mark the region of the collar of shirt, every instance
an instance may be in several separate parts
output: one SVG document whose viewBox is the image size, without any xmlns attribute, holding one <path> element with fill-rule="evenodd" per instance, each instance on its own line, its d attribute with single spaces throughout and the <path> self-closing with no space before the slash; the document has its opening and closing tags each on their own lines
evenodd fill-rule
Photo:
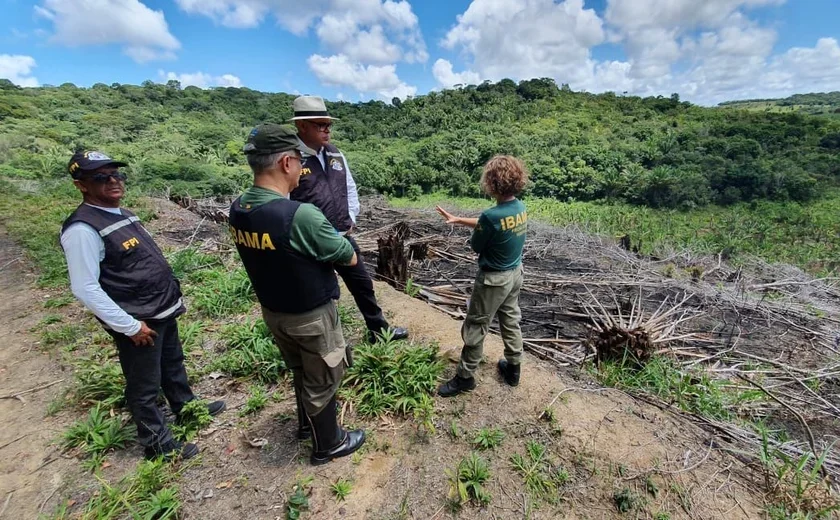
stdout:
<svg viewBox="0 0 840 520">
<path fill-rule="evenodd" d="M 119 208 L 103 207 L 87 203 L 84 203 L 87 205 L 94 208 L 110 213 L 120 215 L 122 214 L 121 209 Z"/>
</svg>

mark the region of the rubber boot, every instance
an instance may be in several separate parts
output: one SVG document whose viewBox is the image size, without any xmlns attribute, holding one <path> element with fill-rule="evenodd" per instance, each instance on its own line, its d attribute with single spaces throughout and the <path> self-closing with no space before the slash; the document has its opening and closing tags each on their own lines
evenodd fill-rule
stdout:
<svg viewBox="0 0 840 520">
<path fill-rule="evenodd" d="M 520 365 L 513 365 L 507 362 L 507 360 L 503 359 L 498 361 L 498 369 L 506 384 L 513 387 L 518 386 L 520 378 Z"/>
<path fill-rule="evenodd" d="M 293 371 L 293 384 L 296 401 L 296 407 L 298 423 L 298 427 L 296 437 L 299 440 L 306 440 L 311 438 L 311 427 L 303 406 L 302 397 L 302 374 L 298 371 Z"/>
<path fill-rule="evenodd" d="M 464 392 L 472 391 L 476 387 L 475 378 L 463 378 L 456 374 L 453 378 L 442 385 L 438 389 L 438 395 L 445 397 L 450 397 L 458 395 Z"/>
<path fill-rule="evenodd" d="M 334 395 L 325 408 L 315 416 L 308 416 L 312 428 L 313 444 L 313 449 L 310 461 L 312 465 L 320 465 L 325 464 L 336 458 L 350 455 L 361 447 L 365 441 L 365 432 L 361 430 L 346 431 L 339 426 L 336 414 L 336 400 Z"/>
</svg>

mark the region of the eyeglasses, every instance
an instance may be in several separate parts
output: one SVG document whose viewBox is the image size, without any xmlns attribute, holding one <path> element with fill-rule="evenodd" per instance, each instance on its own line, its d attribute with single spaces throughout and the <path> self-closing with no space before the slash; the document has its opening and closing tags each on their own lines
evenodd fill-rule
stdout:
<svg viewBox="0 0 840 520">
<path fill-rule="evenodd" d="M 83 180 L 89 180 L 95 183 L 102 184 L 108 183 L 113 179 L 118 182 L 122 182 L 126 181 L 127 177 L 123 172 L 117 171 L 118 172 L 106 173 L 98 173 L 82 177 Z"/>
<path fill-rule="evenodd" d="M 313 125 L 317 127 L 319 131 L 324 132 L 328 132 L 331 128 L 333 123 L 332 122 L 322 123 L 309 121 L 308 123 Z"/>
</svg>

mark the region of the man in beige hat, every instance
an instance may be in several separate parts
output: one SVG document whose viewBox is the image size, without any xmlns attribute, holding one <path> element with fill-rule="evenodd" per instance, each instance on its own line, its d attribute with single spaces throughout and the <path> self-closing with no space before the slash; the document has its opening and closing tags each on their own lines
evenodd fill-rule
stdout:
<svg viewBox="0 0 840 520">
<path fill-rule="evenodd" d="M 321 210 L 335 229 L 351 243 L 358 257 L 358 264 L 351 266 L 335 265 L 336 270 L 353 296 L 365 320 L 368 330 L 368 341 L 375 342 L 377 336 L 387 332 L 395 340 L 408 338 L 408 332 L 405 328 L 389 326 L 377 302 L 372 281 L 364 265 L 359 247 L 350 234 L 355 226 L 360 207 L 356 186 L 346 159 L 339 149 L 330 143 L 332 121 L 337 118 L 330 117 L 322 97 L 302 96 L 293 100 L 294 116 L 291 120 L 296 124 L 299 139 L 305 146 L 317 152 L 313 155 L 304 153 L 303 168 L 299 186 L 289 194 L 292 200 L 313 204 Z"/>
</svg>

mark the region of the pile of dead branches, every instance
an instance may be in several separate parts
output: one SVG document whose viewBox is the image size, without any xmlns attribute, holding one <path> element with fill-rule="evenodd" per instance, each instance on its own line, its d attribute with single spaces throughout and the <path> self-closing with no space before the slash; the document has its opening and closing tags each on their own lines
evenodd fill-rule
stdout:
<svg viewBox="0 0 840 520">
<path fill-rule="evenodd" d="M 840 419 L 840 290 L 837 279 L 816 279 L 790 266 L 769 265 L 749 258 L 739 267 L 728 266 L 721 256 L 706 256 L 675 250 L 657 259 L 647 258 L 620 247 L 614 240 L 593 236 L 572 227 L 561 229 L 531 224 L 524 257 L 526 276 L 520 299 L 525 349 L 562 367 L 580 365 L 589 360 L 632 359 L 641 366 L 651 355 L 669 355 L 687 372 L 699 371 L 726 384 L 732 390 L 760 390 L 766 398 L 731 404 L 733 415 L 764 419 L 787 429 L 794 440 L 778 447 L 791 455 L 823 452 L 838 439 Z M 469 249 L 469 231 L 447 225 L 432 211 L 401 211 L 370 201 L 355 238 L 365 254 L 375 255 L 376 241 L 404 221 L 409 227 L 406 246 L 422 244 L 426 255 L 409 261 L 409 275 L 420 297 L 449 316 L 464 318 L 476 269 L 475 256 Z M 755 447 L 761 442 L 754 433 L 730 425 L 714 424 L 716 430 Z M 825 469 L 840 478 L 840 451 L 834 450 L 825 458 Z"/>
</svg>

